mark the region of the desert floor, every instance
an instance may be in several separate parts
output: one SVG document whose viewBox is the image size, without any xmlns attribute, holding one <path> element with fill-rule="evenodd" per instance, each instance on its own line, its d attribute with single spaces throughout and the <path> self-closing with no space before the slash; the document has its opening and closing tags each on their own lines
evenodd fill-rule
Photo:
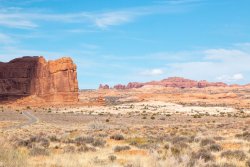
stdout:
<svg viewBox="0 0 250 167">
<path fill-rule="evenodd" d="M 7 167 L 26 167 L 92 167 L 96 166 L 117 167 L 191 167 L 250 167 L 250 113 L 248 108 L 241 108 L 230 105 L 197 105 L 177 103 L 171 101 L 155 99 L 141 100 L 133 100 L 133 98 L 127 96 L 123 96 L 123 101 L 121 97 L 114 98 L 114 95 L 105 97 L 103 92 L 99 92 L 96 97 L 90 96 L 89 102 L 95 99 L 101 103 L 109 101 L 106 105 L 83 105 L 39 107 L 35 106 L 25 106 L 17 108 L 6 105 L 0 106 L 0 166 Z"/>
</svg>

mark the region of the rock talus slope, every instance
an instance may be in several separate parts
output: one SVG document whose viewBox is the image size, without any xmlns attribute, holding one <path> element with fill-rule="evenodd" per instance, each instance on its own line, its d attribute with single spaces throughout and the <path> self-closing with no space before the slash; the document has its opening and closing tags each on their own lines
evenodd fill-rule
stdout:
<svg viewBox="0 0 250 167">
<path fill-rule="evenodd" d="M 78 86 L 76 66 L 73 62 L 71 58 L 63 58 L 53 61 L 47 61 L 42 57 L 35 56 L 37 57 L 24 57 L 15 59 L 7 63 L 0 63 L 0 100 L 5 100 L 33 95 L 42 98 L 48 102 L 74 102 L 78 101 Z"/>
</svg>

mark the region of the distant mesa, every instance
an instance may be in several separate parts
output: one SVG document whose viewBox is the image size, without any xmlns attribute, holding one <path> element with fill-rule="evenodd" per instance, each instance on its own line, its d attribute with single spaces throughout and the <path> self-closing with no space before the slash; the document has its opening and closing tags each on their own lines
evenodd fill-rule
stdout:
<svg viewBox="0 0 250 167">
<path fill-rule="evenodd" d="M 224 87 L 228 86 L 228 85 L 222 82 L 209 82 L 204 80 L 200 81 L 197 81 L 183 78 L 179 77 L 169 77 L 169 78 L 161 80 L 162 81 L 154 81 L 143 83 L 135 82 L 131 82 L 126 85 L 119 84 L 114 86 L 113 88 L 116 89 L 120 90 L 127 89 L 140 88 L 147 85 L 156 85 L 165 87 L 184 88 L 197 88 L 214 87 Z M 108 88 L 110 87 L 108 86 L 107 86 Z"/>
<path fill-rule="evenodd" d="M 99 89 L 109 89 L 110 88 L 109 85 L 105 84 L 105 85 L 100 84 Z"/>
<path fill-rule="evenodd" d="M 118 84 L 119 85 L 115 85 L 114 88 L 115 89 L 127 89 L 126 85 Z"/>
<path fill-rule="evenodd" d="M 34 56 L 36 57 L 25 57 L 14 59 L 7 63 L 0 62 L 0 100 L 11 100 L 33 95 L 43 99 L 47 102 L 78 102 L 78 86 L 76 66 L 73 62 L 71 58 L 66 58 L 66 57 L 53 61 L 47 61 L 42 57 Z"/>
</svg>

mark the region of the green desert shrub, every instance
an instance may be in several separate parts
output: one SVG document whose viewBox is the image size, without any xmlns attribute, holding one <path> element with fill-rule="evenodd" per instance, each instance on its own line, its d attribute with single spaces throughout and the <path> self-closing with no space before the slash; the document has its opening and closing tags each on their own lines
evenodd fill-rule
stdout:
<svg viewBox="0 0 250 167">
<path fill-rule="evenodd" d="M 221 157 L 223 158 L 230 159 L 235 159 L 241 161 L 245 160 L 247 158 L 246 154 L 242 151 L 241 150 L 237 150 L 233 151 L 229 150 L 230 151 L 225 151 L 221 153 Z"/>
<path fill-rule="evenodd" d="M 64 153 L 75 153 L 76 151 L 76 150 L 75 146 L 69 145 L 65 146 L 63 149 Z"/>
<path fill-rule="evenodd" d="M 94 142 L 94 138 L 90 136 L 84 137 L 86 136 L 83 136 L 75 138 L 74 142 L 78 145 L 82 145 L 86 143 L 86 144 L 90 144 Z"/>
<path fill-rule="evenodd" d="M 250 132 L 242 132 L 244 133 L 235 135 L 235 137 L 240 138 L 247 141 L 250 141 Z"/>
<path fill-rule="evenodd" d="M 202 139 L 200 143 L 200 146 L 205 146 L 215 144 L 215 141 L 212 139 L 205 138 L 207 139 Z"/>
<path fill-rule="evenodd" d="M 246 162 L 246 167 L 250 167 L 250 160 L 249 158 Z"/>
<path fill-rule="evenodd" d="M 212 161 L 216 158 L 211 154 L 212 153 L 205 149 L 200 149 L 199 151 L 192 153 L 192 154 L 191 158 L 195 160 L 201 159 L 205 161 L 205 162 Z"/>
<path fill-rule="evenodd" d="M 91 144 L 95 147 L 104 147 L 104 146 L 106 143 L 107 142 L 101 139 L 95 139 L 93 143 Z"/>
<path fill-rule="evenodd" d="M 222 150 L 222 147 L 218 144 L 213 144 L 209 146 L 209 150 L 213 152 L 217 152 Z"/>
<path fill-rule="evenodd" d="M 120 134 L 115 134 L 111 136 L 110 139 L 117 140 L 124 140 L 124 136 Z"/>
<path fill-rule="evenodd" d="M 179 147 L 174 146 L 172 147 L 171 148 L 171 152 L 173 156 L 179 156 L 181 153 L 181 148 Z"/>
<path fill-rule="evenodd" d="M 128 146 L 117 146 L 114 148 L 114 152 L 119 152 L 127 150 L 130 150 L 130 147 Z"/>
<path fill-rule="evenodd" d="M 112 162 L 113 162 L 118 158 L 114 155 L 111 155 L 107 158 Z"/>
<path fill-rule="evenodd" d="M 189 141 L 190 140 L 186 137 L 182 136 L 177 136 L 172 139 L 172 144 L 185 143 Z"/>
<path fill-rule="evenodd" d="M 168 150 L 170 148 L 169 144 L 165 144 L 164 147 L 165 150 Z"/>
<path fill-rule="evenodd" d="M 58 139 L 56 135 L 51 135 L 53 136 L 49 136 L 49 140 L 52 142 L 57 142 L 61 140 L 59 139 Z"/>
<path fill-rule="evenodd" d="M 229 163 L 224 163 L 219 167 L 238 167 L 236 165 Z"/>
<path fill-rule="evenodd" d="M 49 155 L 49 151 L 44 148 L 36 147 L 34 147 L 30 150 L 29 155 L 32 156 L 48 156 Z"/>
<path fill-rule="evenodd" d="M 49 139 L 43 138 L 39 141 L 39 142 L 41 146 L 45 148 L 49 148 L 50 144 L 50 143 Z"/>
</svg>

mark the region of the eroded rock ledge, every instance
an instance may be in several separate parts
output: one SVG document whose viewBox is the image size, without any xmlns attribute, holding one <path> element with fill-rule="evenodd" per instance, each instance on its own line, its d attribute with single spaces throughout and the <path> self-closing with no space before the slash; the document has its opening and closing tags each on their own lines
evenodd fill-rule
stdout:
<svg viewBox="0 0 250 167">
<path fill-rule="evenodd" d="M 0 62 L 0 100 L 10 100 L 33 95 L 43 99 L 47 102 L 78 102 L 78 86 L 76 66 L 73 62 L 71 58 L 63 58 L 53 61 L 46 61 L 45 58 L 36 56 L 37 57 L 25 57 L 14 59 L 7 63 Z"/>
</svg>

